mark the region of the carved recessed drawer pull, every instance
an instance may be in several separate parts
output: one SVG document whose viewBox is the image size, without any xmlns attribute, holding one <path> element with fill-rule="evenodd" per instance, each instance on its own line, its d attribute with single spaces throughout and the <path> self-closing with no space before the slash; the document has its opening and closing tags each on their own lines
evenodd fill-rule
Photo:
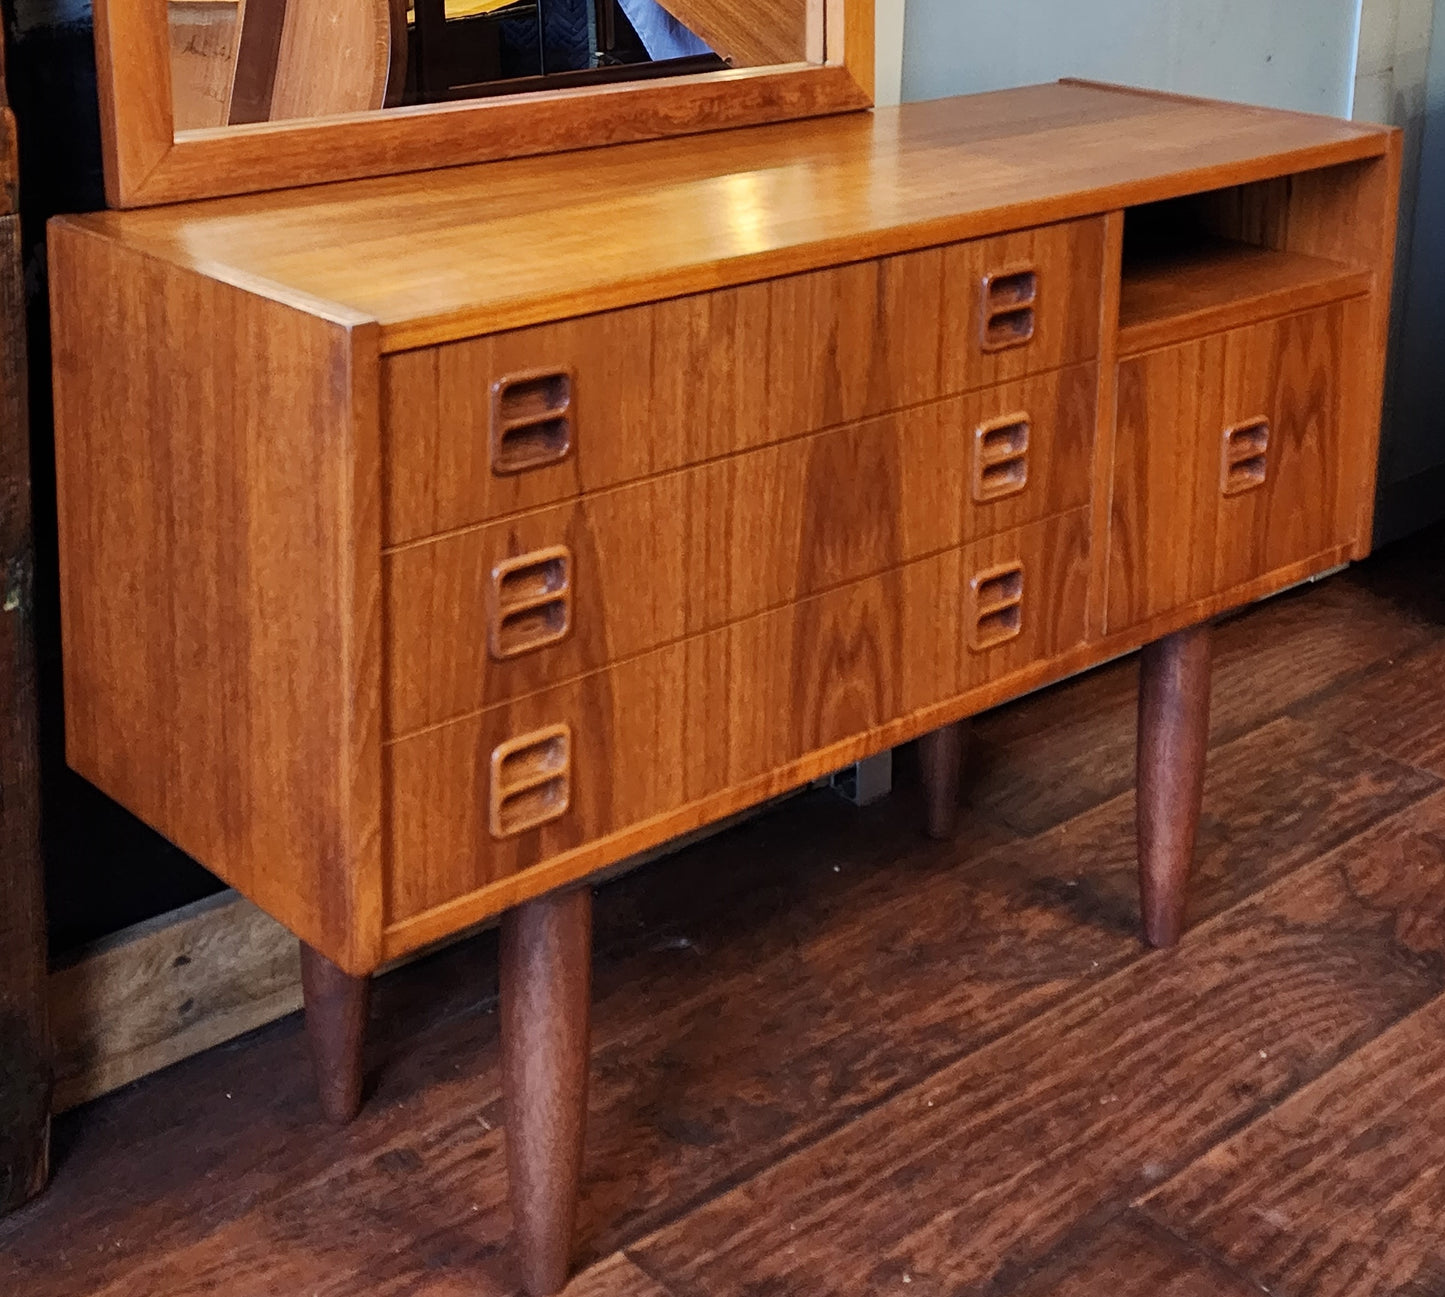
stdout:
<svg viewBox="0 0 1445 1297">
<path fill-rule="evenodd" d="M 488 625 L 489 653 L 494 660 L 505 660 L 558 643 L 570 633 L 572 617 L 572 554 L 566 546 L 556 546 L 499 562 L 492 569 L 489 594 Z"/>
<path fill-rule="evenodd" d="M 1270 428 L 1268 419 L 1258 418 L 1235 425 L 1225 430 L 1222 463 L 1222 492 L 1227 496 L 1240 494 L 1264 485 L 1268 475 L 1268 449 Z"/>
<path fill-rule="evenodd" d="M 985 275 L 982 284 L 982 347 L 985 352 L 994 352 L 1024 345 L 1033 340 L 1036 324 L 1036 309 L 1039 286 L 1037 270 L 1032 266 L 1023 266 Z"/>
<path fill-rule="evenodd" d="M 560 723 L 502 743 L 492 753 L 490 771 L 490 833 L 499 839 L 516 836 L 561 817 L 569 809 L 571 793 L 571 732 L 567 725 Z"/>
<path fill-rule="evenodd" d="M 492 385 L 491 458 L 493 473 L 513 474 L 559 462 L 567 457 L 572 447 L 572 401 L 573 375 L 567 370 L 538 370 L 500 378 Z"/>
<path fill-rule="evenodd" d="M 985 570 L 975 575 L 970 581 L 968 599 L 969 647 L 976 652 L 986 651 L 1017 637 L 1022 631 L 1022 603 L 1024 591 L 1024 573 L 1022 563 L 1016 561 Z"/>
<path fill-rule="evenodd" d="M 1017 413 L 999 417 L 979 425 L 974 435 L 973 494 L 975 501 L 985 503 L 1008 497 L 1024 490 L 1028 477 L 1028 456 L 1031 422 L 1027 413 Z"/>
</svg>

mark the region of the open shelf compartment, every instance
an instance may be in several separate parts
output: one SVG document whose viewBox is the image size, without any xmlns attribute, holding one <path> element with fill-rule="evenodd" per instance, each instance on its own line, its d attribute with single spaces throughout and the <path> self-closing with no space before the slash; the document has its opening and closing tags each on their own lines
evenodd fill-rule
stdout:
<svg viewBox="0 0 1445 1297">
<path fill-rule="evenodd" d="M 1249 202 L 1249 185 L 1129 209 L 1126 214 L 1119 343 L 1120 355 L 1136 354 L 1206 334 L 1323 305 L 1370 291 L 1372 276 L 1368 269 L 1321 257 L 1232 237 L 1242 224 L 1237 213 Z"/>
</svg>

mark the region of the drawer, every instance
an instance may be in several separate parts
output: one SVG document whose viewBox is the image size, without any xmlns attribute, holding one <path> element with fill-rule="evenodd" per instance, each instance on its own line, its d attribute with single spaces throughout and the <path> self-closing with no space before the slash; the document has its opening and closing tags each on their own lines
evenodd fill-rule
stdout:
<svg viewBox="0 0 1445 1297">
<path fill-rule="evenodd" d="M 1097 357 L 1103 257 L 1103 220 L 1095 218 L 731 288 L 399 354 L 383 359 L 383 527 L 389 544 L 417 539 L 798 435 Z"/>
<path fill-rule="evenodd" d="M 920 558 L 1081 505 L 1089 498 L 1098 367 L 1086 364 L 775 445 L 392 551 L 384 559 L 388 735 L 405 734 Z"/>
<path fill-rule="evenodd" d="M 1368 311 L 1358 299 L 1149 352 L 1120 363 L 1107 600 L 1110 633 L 1320 556 L 1352 539 L 1354 494 L 1341 431 L 1354 391 L 1350 359 L 1366 337 Z"/>
<path fill-rule="evenodd" d="M 689 638 L 567 683 L 385 745 L 388 796 L 388 922 L 399 921 L 597 838 L 727 791 L 836 742 L 858 736 L 1063 652 L 1083 640 L 1088 566 L 1088 509 L 1080 509 L 911 564 L 701 636 Z"/>
</svg>

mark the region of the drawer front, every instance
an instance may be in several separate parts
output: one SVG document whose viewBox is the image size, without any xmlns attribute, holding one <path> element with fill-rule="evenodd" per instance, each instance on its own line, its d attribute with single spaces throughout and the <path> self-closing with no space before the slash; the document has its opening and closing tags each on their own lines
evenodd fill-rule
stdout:
<svg viewBox="0 0 1445 1297">
<path fill-rule="evenodd" d="M 1340 429 L 1352 394 L 1348 357 L 1367 322 L 1358 302 L 1346 302 L 1147 353 L 1120 364 L 1109 565 L 1108 631 L 1117 631 L 1325 553 L 1352 539 L 1354 495 Z"/>
<path fill-rule="evenodd" d="M 384 561 L 388 676 L 387 733 L 405 734 L 917 559 L 1084 504 L 1088 500 L 1096 402 L 1096 365 L 1086 364 L 731 457 L 391 552 Z"/>
<path fill-rule="evenodd" d="M 383 363 L 384 525 L 388 543 L 405 542 L 791 437 L 1096 357 L 1104 250 L 1101 219 L 1091 219 L 793 276 L 391 356 Z"/>
<path fill-rule="evenodd" d="M 386 745 L 388 792 L 388 922 L 400 921 L 594 839 L 720 793 L 836 742 L 856 736 L 1056 655 L 1083 641 L 1088 567 L 1088 510 L 1082 509 L 963 547 L 661 649 L 593 674 Z"/>
</svg>

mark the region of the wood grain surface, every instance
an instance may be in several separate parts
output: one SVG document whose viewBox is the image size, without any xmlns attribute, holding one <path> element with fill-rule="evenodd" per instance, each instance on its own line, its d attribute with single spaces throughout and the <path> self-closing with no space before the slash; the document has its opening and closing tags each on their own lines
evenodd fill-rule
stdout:
<svg viewBox="0 0 1445 1297">
<path fill-rule="evenodd" d="M 956 831 L 959 815 L 960 771 L 966 754 L 968 730 L 965 722 L 958 722 L 923 734 L 918 741 L 920 777 L 925 792 L 927 832 L 932 839 L 947 840 Z"/>
<path fill-rule="evenodd" d="M 1144 1199 L 1145 1210 L 1194 1237 L 1274 1291 L 1340 1297 L 1344 1294 L 1429 1292 L 1445 1273 L 1438 1222 L 1445 1200 L 1438 1169 L 1445 1140 L 1441 1117 L 1445 1079 L 1438 1048 L 1445 1009 L 1437 999 Z M 1439 828 L 1445 800 L 1437 797 L 1369 834 L 1339 858 L 1338 872 L 1394 946 L 1393 962 L 1402 967 L 1432 962 L 1440 929 L 1440 916 L 1398 905 L 1407 888 L 1422 895 L 1434 886 L 1445 859 Z"/>
<path fill-rule="evenodd" d="M 57 224 L 62 435 L 78 460 L 68 600 L 75 765 L 281 918 L 349 975 L 876 751 L 1328 569 L 1362 545 L 1361 481 L 1371 473 L 1373 369 L 1343 362 L 1372 343 L 1382 282 L 1378 252 L 1395 137 L 1287 115 L 1091 86 L 1061 85 L 914 108 L 867 123 L 823 123 L 596 155 L 586 175 L 495 164 L 482 203 L 471 171 Z M 1342 265 L 1330 291 L 1371 286 L 1371 294 L 1144 353 L 1115 372 L 1129 203 L 1150 203 L 1213 185 L 1228 191 L 1189 204 L 1209 236 L 1254 240 L 1266 265 Z M 147 430 L 146 455 L 126 457 L 129 518 L 96 485 L 125 419 Z M 212 816 L 177 773 L 184 765 L 195 788 L 240 786 Z M 116 319 L 97 326 L 80 285 L 95 277 Z M 1119 154 L 1124 132 L 1152 138 L 1150 151 Z M 1269 309 L 1304 300 L 1276 281 Z M 206 308 L 221 326 L 191 346 Z M 1374 222 L 1366 233 L 1331 232 L 1343 220 Z M 128 622 L 135 602 L 168 615 Z M 1323 168 L 1281 183 L 1281 168 Z"/>
<path fill-rule="evenodd" d="M 851 265 L 392 356 L 383 361 L 386 536 L 395 544 L 761 445 L 1087 360 L 1097 355 L 1102 242 L 1102 222 L 1088 221 Z M 559 464 L 501 477 L 491 471 L 492 386 L 514 374 L 570 373 L 573 453 Z M 978 330 L 983 277 L 1024 260 L 1037 267 L 1043 284 L 1034 336 L 1026 345 L 985 354 Z"/>
<path fill-rule="evenodd" d="M 177 130 L 219 126 L 227 120 L 231 102 L 241 3 L 215 3 L 210 0 L 170 0 L 166 8 L 169 33 L 172 113 Z"/>
<path fill-rule="evenodd" d="M 1375 278 L 1373 269 L 1231 241 L 1206 242 L 1178 252 L 1130 262 L 1125 269 L 1120 316 L 1120 353 L 1126 356 L 1227 329 L 1305 310 L 1369 292 Z"/>
<path fill-rule="evenodd" d="M 1115 632 L 1202 596 L 1353 538 L 1355 482 L 1347 476 L 1345 445 L 1358 435 L 1358 425 L 1345 424 L 1354 402 L 1344 357 L 1368 339 L 1367 321 L 1341 304 L 1151 352 L 1120 363 L 1110 545 L 1108 628 Z M 1268 428 L 1261 485 L 1232 494 L 1222 480 L 1227 430 L 1258 420 Z"/>
<path fill-rule="evenodd" d="M 1141 904 L 1146 941 L 1161 948 L 1177 944 L 1182 934 L 1202 799 L 1209 734 L 1212 661 L 1212 629 L 1207 622 L 1144 646 L 1140 658 L 1136 792 Z"/>
<path fill-rule="evenodd" d="M 305 1006 L 307 1033 L 322 1113 L 334 1124 L 345 1125 L 355 1117 L 361 1105 L 365 1078 L 365 1039 L 368 1022 L 371 980 L 368 975 L 349 975 L 303 941 L 300 950 L 300 974 Z"/>
<path fill-rule="evenodd" d="M 565 1290 L 567 1297 L 671 1297 L 667 1290 L 658 1285 L 625 1256 L 618 1254 L 578 1275 Z"/>
<path fill-rule="evenodd" d="M 1084 366 L 735 456 L 391 552 L 384 558 L 388 734 L 396 736 L 540 689 L 649 650 L 1085 504 L 1094 424 L 1095 370 Z M 497 617 L 492 575 L 500 562 L 565 546 L 572 629 L 555 644 L 501 662 L 489 648 Z M 1016 491 L 980 502 L 974 499 L 977 433 L 1001 418 L 1028 422 L 1025 479 Z"/>
<path fill-rule="evenodd" d="M 1445 673 L 1445 649 L 1431 641 L 1382 665 L 1365 679 L 1352 681 L 1350 689 L 1339 689 L 1319 704 L 1316 712 L 1330 724 L 1387 755 L 1445 776 L 1445 714 L 1434 704 L 1439 681 Z"/>
<path fill-rule="evenodd" d="M 649 1237 L 634 1249 L 650 1272 L 685 1289 L 704 1280 L 712 1294 L 744 1293 L 825 1273 L 840 1290 L 862 1293 L 894 1292 L 905 1272 L 918 1293 L 945 1294 L 996 1279 L 1003 1265 L 1046 1252 L 1093 1202 L 1126 1200 L 1174 1170 L 1441 992 L 1445 936 L 1440 899 L 1445 863 L 1402 874 L 1370 851 L 1345 848 L 1339 856 L 1310 866 L 1211 923 L 1207 939 L 1124 969 L 1090 995 L 1044 1014 L 1019 1031 L 935 1075 L 905 1096 L 911 1135 L 905 1143 L 879 1136 L 881 1117 L 871 1114 Z M 1274 955 L 1263 977 L 1253 952 L 1268 940 Z M 1137 996 L 1148 981 L 1151 1016 L 1140 1021 Z M 1401 932 L 1418 958 L 1400 958 Z"/>
<path fill-rule="evenodd" d="M 392 48 L 398 40 L 404 48 L 407 32 L 404 8 L 389 0 L 252 0 L 247 0 L 244 18 L 250 20 L 252 8 L 281 8 L 284 13 L 268 115 L 272 121 L 380 109 L 390 100 L 400 101 L 400 86 L 389 86 L 398 69 L 404 78 L 405 57 L 403 52 L 399 65 Z"/>
<path fill-rule="evenodd" d="M 1309 701 L 1330 693 L 1340 704 L 1370 687 L 1363 678 L 1389 677 L 1391 660 L 1426 645 L 1431 637 L 1427 621 L 1384 597 L 1333 581 L 1296 590 L 1215 624 L 1210 737 L 1215 744 L 1226 741 L 1288 713 L 1316 715 L 1328 704 Z M 1024 700 L 978 717 L 973 726 L 970 796 L 974 808 L 1029 835 L 1044 831 L 1130 787 L 1134 778 L 1136 732 L 1116 725 L 1117 708 L 1134 706 L 1138 685 L 1137 663 L 1131 657 L 1052 691 L 1070 699 L 1067 714 L 1053 723 L 1036 704 Z M 1032 738 L 1048 732 L 1051 761 L 1047 772 L 1018 757 Z M 1428 713 L 1411 712 L 1428 724 Z M 1409 761 L 1406 752 L 1390 754 Z"/>
<path fill-rule="evenodd" d="M 51 231 L 67 746 L 68 763 L 349 971 L 371 971 L 380 961 L 380 553 L 375 330 L 360 322 L 326 321 L 149 259 L 120 256 L 114 246 L 59 224 Z"/>
<path fill-rule="evenodd" d="M 670 0 L 668 11 L 735 67 L 796 63 L 808 60 L 808 34 L 810 11 L 819 7 L 823 0 L 763 0 L 745 4 L 742 0 Z"/>
<path fill-rule="evenodd" d="M 499 999 L 506 1108 L 508 1176 L 516 1253 L 525 1291 L 532 1297 L 548 1297 L 564 1288 L 571 1269 L 578 1191 L 582 1172 L 590 1063 L 590 1041 L 593 895 L 589 886 L 552 893 L 506 912 L 502 920 L 499 947 Z"/>
<path fill-rule="evenodd" d="M 1099 1228 L 1084 1227 L 1079 1245 L 1062 1247 L 1059 1254 L 1013 1290 L 1015 1297 L 1136 1297 L 1259 1297 L 1259 1288 L 1242 1275 L 1230 1270 L 1201 1248 L 1174 1235 L 1142 1214 L 1133 1211 L 1121 1214 Z"/>
<path fill-rule="evenodd" d="M 1051 85 L 795 123 L 467 168 L 151 210 L 68 218 L 165 259 L 207 270 L 284 300 L 343 304 L 382 324 L 382 348 L 392 351 L 1098 214 L 1131 205 L 1387 154 L 1394 146 L 1389 130 L 1259 109 L 1073 85 Z M 1379 265 L 1388 207 L 1371 189 L 1349 223 L 1371 247 L 1355 257 L 1331 250 L 1326 238 L 1294 250 L 1364 265 Z M 232 152 L 286 149 L 264 133 L 232 137 Z M 437 128 L 438 142 L 453 145 L 452 163 L 471 146 Z M 1147 149 L 1117 147 L 1122 139 L 1148 140 Z M 1290 238 L 1309 243 L 1301 216 Z M 528 101 L 526 110 L 541 121 L 544 106 Z M 1311 218 L 1315 231 L 1328 230 L 1330 220 Z M 344 135 L 339 123 L 315 129 Z"/>
<path fill-rule="evenodd" d="M 1347 388 L 1346 426 L 1361 430 L 1346 443 L 1346 479 L 1354 483 L 1355 543 L 1351 556 L 1357 559 L 1368 554 L 1378 455 L 1378 412 L 1382 405 L 1396 239 L 1385 233 L 1399 207 L 1402 143 L 1400 135 L 1390 135 L 1380 157 L 1223 190 L 1213 196 L 1206 225 L 1216 233 L 1273 248 L 1373 268 L 1374 282 L 1358 363 L 1348 368 L 1352 380 Z"/>
<path fill-rule="evenodd" d="M 810 754 L 1048 659 L 1082 640 L 1088 552 L 1083 510 L 937 556 L 640 657 L 581 679 L 386 745 L 390 806 L 388 922 L 398 924 L 546 859 L 553 866 L 584 845 L 801 760 Z M 559 723 L 570 727 L 573 748 L 570 805 L 563 816 L 522 837 L 489 842 L 486 805 L 475 794 L 492 752 L 506 740 Z M 1017 560 L 1023 567 L 1024 604 L 1021 634 L 995 648 L 976 653 L 967 647 L 965 586 L 974 575 Z"/>
<path fill-rule="evenodd" d="M 301 1004 L 297 940 L 252 904 L 228 893 L 131 929 L 81 952 L 79 958 L 51 972 L 48 992 L 55 1052 L 54 1109 L 62 1112 L 296 1010 Z"/>
</svg>

